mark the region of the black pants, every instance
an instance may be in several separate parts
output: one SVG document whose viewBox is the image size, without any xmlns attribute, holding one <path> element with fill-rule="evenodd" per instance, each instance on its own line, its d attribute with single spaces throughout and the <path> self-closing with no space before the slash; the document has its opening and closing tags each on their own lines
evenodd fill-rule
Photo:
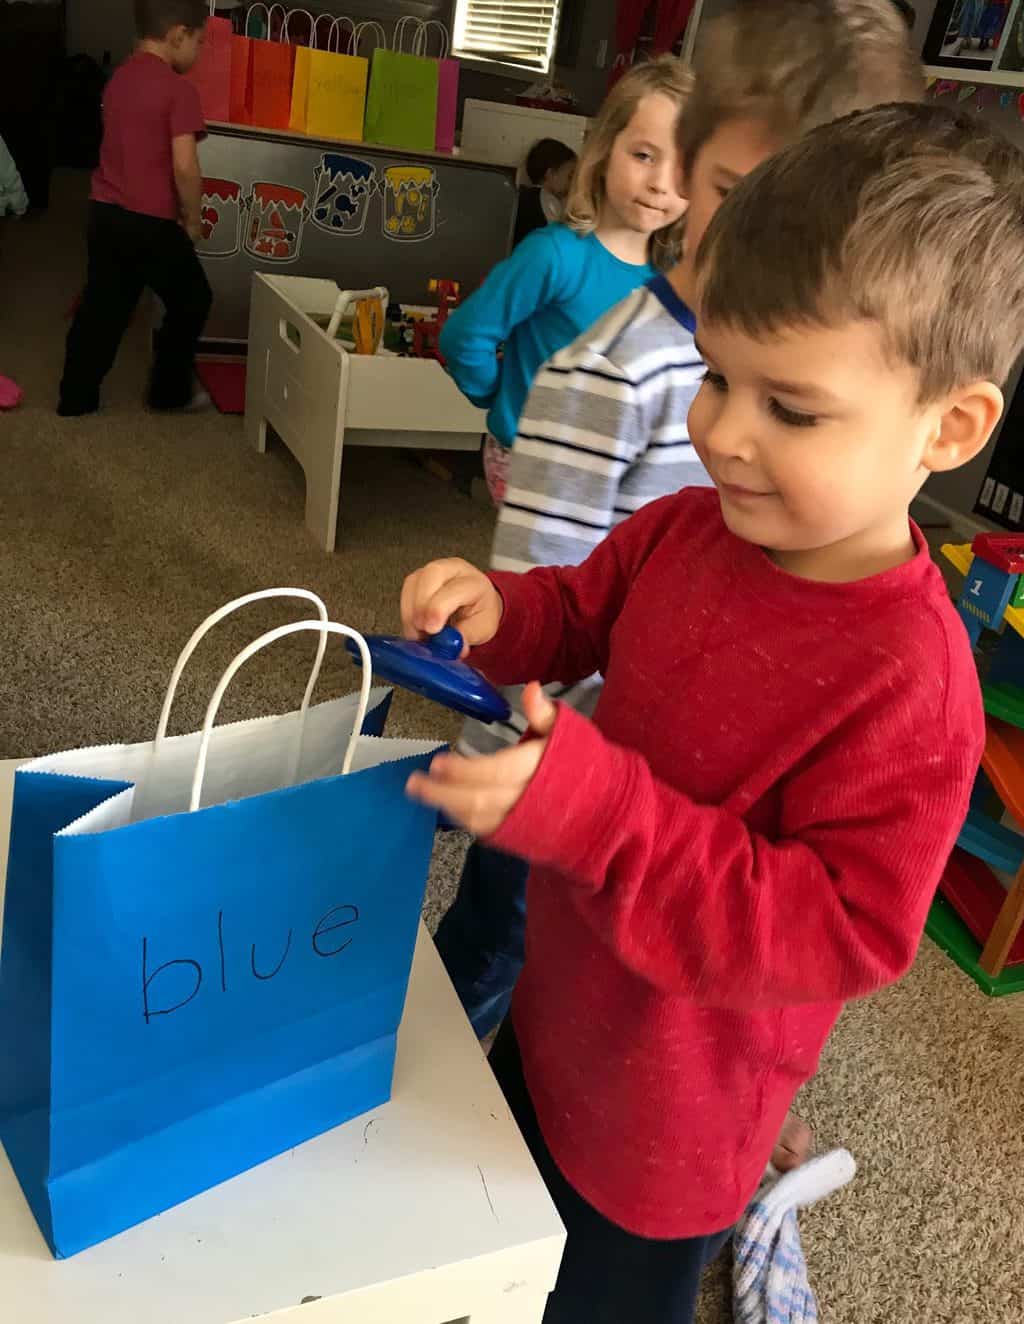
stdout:
<svg viewBox="0 0 1024 1324">
<path fill-rule="evenodd" d="M 525 958 L 525 923 L 526 889 L 529 866 L 525 861 L 474 842 L 469 849 L 455 900 L 440 923 L 436 936 L 436 946 L 463 1006 L 479 1038 L 484 1038 L 504 1020 Z"/>
<path fill-rule="evenodd" d="M 121 341 L 144 289 L 151 288 L 165 304 L 166 314 L 156 340 L 148 403 L 157 409 L 176 409 L 188 404 L 192 396 L 195 350 L 211 306 L 212 291 L 189 237 L 177 223 L 127 211 L 108 204 L 90 202 L 88 230 L 88 272 L 86 288 L 69 333 L 59 409 L 62 414 L 89 413 L 98 408 L 101 383 L 112 366 Z"/>
<path fill-rule="evenodd" d="M 544 1324 L 693 1324 L 703 1270 L 718 1256 L 732 1230 L 708 1236 L 670 1241 L 651 1240 L 628 1233 L 602 1216 L 579 1195 L 561 1174 L 545 1144 L 524 1080 L 517 1041 L 510 1019 L 505 1021 L 491 1051 L 489 1062 L 567 1230 L 567 1243 L 557 1282 L 544 1316 Z"/>
</svg>

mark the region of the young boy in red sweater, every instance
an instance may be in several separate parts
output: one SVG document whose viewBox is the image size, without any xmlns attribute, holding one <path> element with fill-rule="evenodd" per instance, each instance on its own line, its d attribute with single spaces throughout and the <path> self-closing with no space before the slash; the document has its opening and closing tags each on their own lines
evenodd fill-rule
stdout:
<svg viewBox="0 0 1024 1324">
<path fill-rule="evenodd" d="M 104 130 L 100 163 L 93 177 L 89 209 L 87 284 L 68 336 L 58 411 L 64 417 L 96 413 L 101 389 L 144 288 L 152 288 L 165 306 L 165 318 L 155 340 L 149 403 L 154 409 L 181 410 L 195 403 L 194 353 L 211 305 L 211 289 L 193 246 L 201 231 L 202 183 L 196 143 L 206 135 L 198 89 L 182 76 L 195 64 L 201 49 L 208 10 L 207 0 L 134 0 L 139 43 L 133 56 L 116 71 L 104 94 Z"/>
<path fill-rule="evenodd" d="M 487 758 L 439 757 L 409 790 L 493 844 L 530 860 L 526 967 L 491 1061 L 568 1229 L 567 1251 L 545 1324 L 685 1324 L 692 1319 L 700 1273 L 752 1197 L 795 1091 L 814 1073 L 822 1046 L 844 1002 L 895 981 L 912 962 L 940 873 L 962 822 L 984 739 L 981 700 L 966 636 L 908 507 L 928 474 L 961 466 L 984 446 L 1003 409 L 1000 388 L 1024 342 L 1024 160 L 1003 138 L 969 115 L 908 103 L 858 113 L 816 130 L 737 184 L 712 220 L 697 256 L 697 342 L 709 370 L 689 415 L 690 435 L 717 489 L 689 489 L 654 503 L 618 527 L 581 566 L 485 575 L 460 560 L 436 562 L 411 576 L 402 590 L 403 629 L 415 638 L 458 623 L 477 663 L 498 683 L 573 681 L 600 671 L 606 686 L 592 722 L 529 689 L 526 711 L 536 738 Z"/>
</svg>

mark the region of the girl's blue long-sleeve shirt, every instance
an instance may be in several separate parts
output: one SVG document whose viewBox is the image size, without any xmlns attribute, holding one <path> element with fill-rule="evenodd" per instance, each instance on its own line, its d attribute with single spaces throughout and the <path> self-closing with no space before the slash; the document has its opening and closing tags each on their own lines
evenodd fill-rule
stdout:
<svg viewBox="0 0 1024 1324">
<path fill-rule="evenodd" d="M 582 236 L 561 224 L 551 224 L 528 235 L 509 257 L 494 268 L 483 284 L 450 316 L 442 332 L 440 347 L 449 371 L 462 392 L 477 406 L 488 410 L 488 430 L 505 446 L 513 445 L 520 414 L 537 371 L 551 356 L 572 342 L 617 303 L 656 274 L 650 264 L 630 264 L 611 254 L 594 234 Z"/>
</svg>

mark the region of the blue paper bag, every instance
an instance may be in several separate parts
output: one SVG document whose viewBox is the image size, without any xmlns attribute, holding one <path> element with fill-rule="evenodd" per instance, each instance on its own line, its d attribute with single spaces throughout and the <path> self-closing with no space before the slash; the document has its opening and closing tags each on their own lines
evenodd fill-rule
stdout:
<svg viewBox="0 0 1024 1324">
<path fill-rule="evenodd" d="M 57 1257 L 74 1254 L 387 1100 L 434 830 L 434 816 L 406 799 L 402 789 L 411 769 L 427 765 L 436 744 L 380 739 L 390 695 L 369 689 L 368 653 L 361 696 L 303 708 L 289 715 L 214 728 L 215 710 L 235 670 L 263 644 L 297 630 L 320 630 L 320 661 L 328 634 L 345 628 L 306 621 L 271 632 L 236 658 L 212 700 L 203 733 L 167 739 L 162 728 L 155 743 L 74 751 L 36 760 L 16 772 L 0 973 L 0 1136 L 40 1228 Z"/>
</svg>

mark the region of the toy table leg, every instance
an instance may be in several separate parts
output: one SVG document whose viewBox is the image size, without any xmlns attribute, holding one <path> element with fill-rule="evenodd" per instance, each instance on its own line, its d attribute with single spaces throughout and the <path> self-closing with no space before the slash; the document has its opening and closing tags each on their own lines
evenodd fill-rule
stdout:
<svg viewBox="0 0 1024 1324">
<path fill-rule="evenodd" d="M 992 977 L 1002 973 L 1011 950 L 1024 921 L 1024 867 L 1016 878 L 998 915 L 979 959 L 980 968 Z"/>
<path fill-rule="evenodd" d="M 265 453 L 267 446 L 267 420 L 265 414 L 265 402 L 268 352 L 265 345 L 253 342 L 249 347 L 246 382 L 246 404 L 244 420 L 245 435 L 248 443 L 261 453 Z"/>
</svg>

